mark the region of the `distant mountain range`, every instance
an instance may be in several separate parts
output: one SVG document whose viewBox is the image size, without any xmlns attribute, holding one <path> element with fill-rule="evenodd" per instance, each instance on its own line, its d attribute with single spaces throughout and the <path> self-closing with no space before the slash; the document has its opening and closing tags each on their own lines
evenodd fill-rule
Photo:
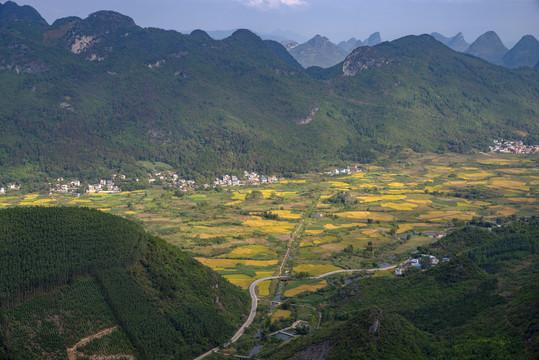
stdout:
<svg viewBox="0 0 539 360">
<path fill-rule="evenodd" d="M 479 37 L 471 44 L 467 43 L 461 32 L 452 37 L 448 37 L 436 32 L 431 33 L 432 37 L 452 49 L 456 51 L 476 56 L 497 65 L 501 65 L 511 68 L 524 67 L 533 67 L 539 60 L 539 41 L 531 35 L 524 36 L 511 50 L 507 49 L 498 36 L 494 31 L 489 31 Z M 297 61 L 305 68 L 312 66 L 328 68 L 344 60 L 347 55 L 358 47 L 378 45 L 381 41 L 380 33 L 376 32 L 364 41 L 358 40 L 353 37 L 346 41 L 341 41 L 336 45 L 323 36 L 319 35 L 301 45 L 293 40 L 280 41 Z"/>
<path fill-rule="evenodd" d="M 539 41 L 531 35 L 526 35 L 510 50 L 507 49 L 497 34 L 493 31 L 489 31 L 479 37 L 471 44 L 466 43 L 461 32 L 451 38 L 446 37 L 438 33 L 432 33 L 431 36 L 454 50 L 476 56 L 497 65 L 502 65 L 510 68 L 525 67 L 533 67 L 539 60 Z"/>
<path fill-rule="evenodd" d="M 365 46 L 374 46 L 381 43 L 381 37 L 379 31 L 371 35 L 363 42 L 352 37 L 347 41 L 343 41 L 336 45 L 327 38 L 320 35 L 316 36 L 303 44 L 299 44 L 295 41 L 291 40 L 286 40 L 281 42 L 295 59 L 305 68 L 312 66 L 316 66 L 324 68 L 330 67 L 344 60 L 348 54 L 358 47 Z"/>
<path fill-rule="evenodd" d="M 112 174 L 123 173 L 136 179 L 145 175 L 139 161 L 159 161 L 170 165 L 184 177 L 196 180 L 241 169 L 285 174 L 319 169 L 329 164 L 370 161 L 381 155 L 396 154 L 408 148 L 416 151 L 461 152 L 485 148 L 493 138 L 517 138 L 534 143 L 539 142 L 539 73 L 533 69 L 507 69 L 452 50 L 428 35 L 406 37 L 374 46 L 362 46 L 344 55 L 341 62 L 326 69 L 319 67 L 303 69 L 291 55 L 299 46 L 290 45 L 290 51 L 276 41 L 265 41 L 248 30 L 238 30 L 226 39 L 216 41 L 203 31 L 194 31 L 189 35 L 153 28 L 141 28 L 129 17 L 110 11 L 95 12 L 84 19 L 73 17 L 60 19 L 49 25 L 32 9 L 9 2 L 0 6 L 0 117 L 0 184 L 23 182 L 28 190 L 33 180 L 42 185 L 46 178 L 75 176 L 82 180 L 100 179 Z M 318 35 L 309 43 L 312 48 L 346 51 Z"/>
<path fill-rule="evenodd" d="M 494 64 L 502 64 L 503 56 L 507 53 L 508 49 L 504 45 L 498 36 L 494 31 L 489 31 L 477 38 L 469 47 L 465 52 L 468 54 L 476 56 L 488 61 Z"/>
<path fill-rule="evenodd" d="M 318 35 L 315 36 L 315 37 L 303 44 L 293 44 L 287 43 L 289 47 L 288 49 L 291 55 L 305 68 L 312 66 L 317 66 L 325 68 L 330 67 L 344 60 L 349 52 L 331 42 L 328 38 Z"/>
<path fill-rule="evenodd" d="M 467 50 L 470 44 L 467 43 L 464 38 L 462 33 L 460 31 L 458 34 L 451 38 L 446 37 L 438 33 L 435 32 L 430 34 L 437 40 L 456 51 L 463 52 Z"/>
</svg>

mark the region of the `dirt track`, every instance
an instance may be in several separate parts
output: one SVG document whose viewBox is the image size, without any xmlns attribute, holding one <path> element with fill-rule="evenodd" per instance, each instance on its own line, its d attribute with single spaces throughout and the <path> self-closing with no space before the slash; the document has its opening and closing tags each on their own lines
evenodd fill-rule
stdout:
<svg viewBox="0 0 539 360">
<path fill-rule="evenodd" d="M 68 357 L 69 360 L 77 360 L 78 356 L 83 356 L 95 360 L 103 360 L 122 359 L 126 359 L 135 360 L 135 357 L 132 355 L 123 354 L 109 355 L 93 355 L 89 356 L 85 354 L 80 353 L 77 349 L 93 340 L 110 334 L 119 327 L 114 325 L 114 327 L 108 328 L 86 337 L 82 339 L 78 342 L 72 347 L 67 349 Z"/>
</svg>

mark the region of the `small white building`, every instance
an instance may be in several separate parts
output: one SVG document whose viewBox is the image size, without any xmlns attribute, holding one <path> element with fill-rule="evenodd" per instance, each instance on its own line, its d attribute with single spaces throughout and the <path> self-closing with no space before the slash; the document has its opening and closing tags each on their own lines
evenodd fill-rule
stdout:
<svg viewBox="0 0 539 360">
<path fill-rule="evenodd" d="M 0 190 L 0 194 L 5 194 L 6 192 L 5 188 L 3 187 L 1 187 Z"/>
</svg>

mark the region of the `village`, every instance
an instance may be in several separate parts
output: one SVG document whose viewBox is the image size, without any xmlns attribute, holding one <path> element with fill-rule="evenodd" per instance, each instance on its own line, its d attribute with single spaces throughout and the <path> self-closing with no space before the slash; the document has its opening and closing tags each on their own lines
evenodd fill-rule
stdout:
<svg viewBox="0 0 539 360">
<path fill-rule="evenodd" d="M 489 146 L 490 152 L 509 153 L 524 154 L 535 153 L 539 151 L 539 145 L 524 145 L 522 141 L 512 141 L 501 139 L 503 140 L 494 140 L 494 146 Z"/>
<path fill-rule="evenodd" d="M 432 255 L 422 254 L 421 253 L 420 257 L 414 258 L 410 258 L 400 264 L 399 267 L 395 268 L 394 273 L 397 276 L 402 276 L 408 268 L 415 268 L 422 269 L 428 267 L 434 266 L 440 263 L 441 260 Z M 450 261 L 450 258 L 444 257 L 441 261 L 446 262 Z"/>
</svg>

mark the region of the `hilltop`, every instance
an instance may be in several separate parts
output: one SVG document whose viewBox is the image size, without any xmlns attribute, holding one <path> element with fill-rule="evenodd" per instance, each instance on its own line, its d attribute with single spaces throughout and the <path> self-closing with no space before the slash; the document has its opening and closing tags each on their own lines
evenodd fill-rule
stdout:
<svg viewBox="0 0 539 360">
<path fill-rule="evenodd" d="M 469 47 L 466 51 L 467 54 L 473 55 L 479 57 L 488 61 L 494 64 L 501 64 L 503 56 L 508 52 L 508 50 L 494 31 L 489 31 L 477 38 Z"/>
</svg>

